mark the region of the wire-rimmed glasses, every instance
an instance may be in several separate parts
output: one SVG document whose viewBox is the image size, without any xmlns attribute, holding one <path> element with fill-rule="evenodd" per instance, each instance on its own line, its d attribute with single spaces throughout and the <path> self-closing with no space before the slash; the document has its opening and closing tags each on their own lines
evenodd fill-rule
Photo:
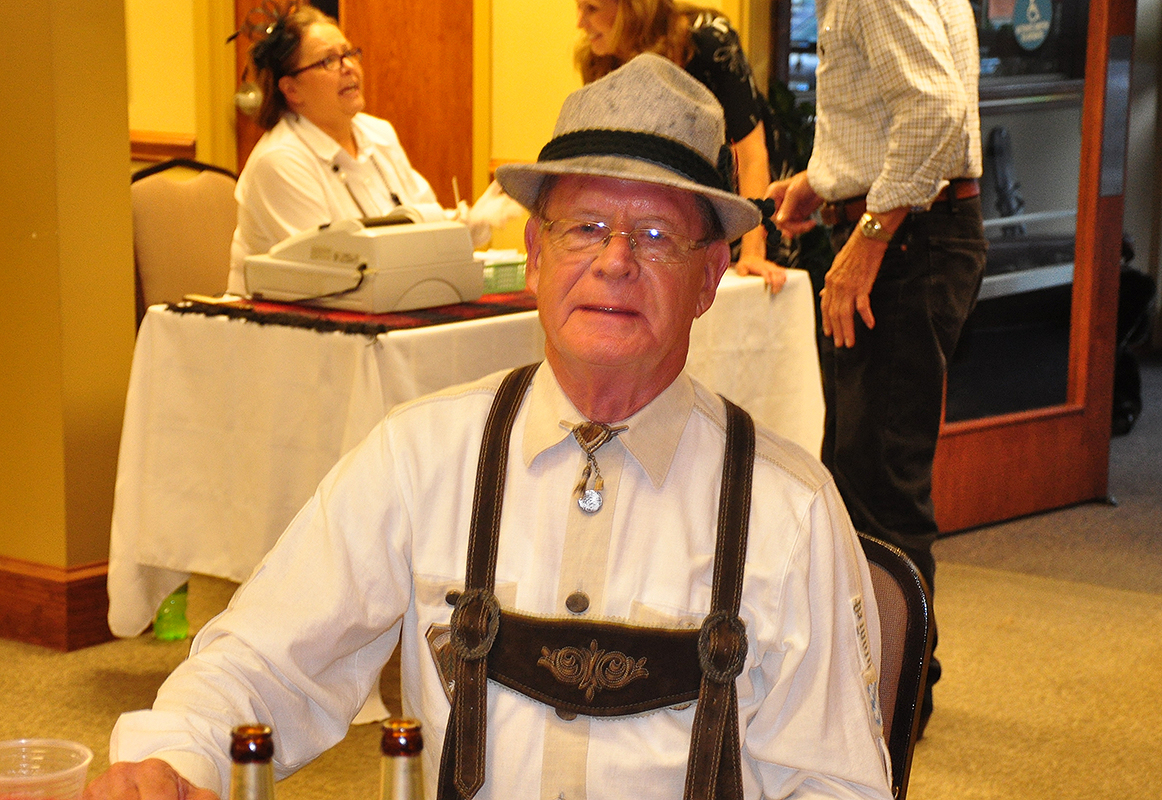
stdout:
<svg viewBox="0 0 1162 800">
<path fill-rule="evenodd" d="M 547 241 L 553 246 L 569 252 L 595 256 L 607 246 L 614 236 L 626 236 L 636 259 L 665 264 L 680 264 L 685 262 L 690 251 L 706 246 L 709 242 L 705 240 L 698 240 L 657 227 L 645 226 L 626 231 L 615 230 L 605 223 L 597 221 L 563 218 L 555 220 L 545 220 L 543 226 Z"/>
</svg>

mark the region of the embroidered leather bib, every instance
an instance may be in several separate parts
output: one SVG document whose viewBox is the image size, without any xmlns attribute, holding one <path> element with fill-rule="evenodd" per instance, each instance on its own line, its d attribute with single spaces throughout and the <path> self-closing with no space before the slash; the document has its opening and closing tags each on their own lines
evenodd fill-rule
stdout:
<svg viewBox="0 0 1162 800">
<path fill-rule="evenodd" d="M 685 800 L 742 800 L 736 678 L 741 673 L 747 650 L 745 627 L 738 616 L 749 514 L 755 442 L 753 421 L 743 410 L 726 400 L 727 427 L 710 613 L 698 630 L 672 630 L 584 620 L 543 618 L 502 610 L 493 591 L 500 517 L 510 435 L 516 414 L 538 365 L 534 364 L 516 369 L 504 378 L 486 422 L 477 474 L 464 593 L 458 598 L 451 619 L 452 667 L 455 681 L 438 782 L 438 800 L 471 800 L 484 782 L 487 682 L 489 678 L 562 712 L 598 716 L 624 716 L 697 700 L 684 794 Z"/>
</svg>

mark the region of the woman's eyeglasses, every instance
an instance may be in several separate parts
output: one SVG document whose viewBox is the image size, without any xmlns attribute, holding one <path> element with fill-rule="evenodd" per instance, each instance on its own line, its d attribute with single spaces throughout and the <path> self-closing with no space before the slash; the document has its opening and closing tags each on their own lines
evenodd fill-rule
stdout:
<svg viewBox="0 0 1162 800">
<path fill-rule="evenodd" d="M 308 70 L 319 68 L 329 71 L 338 71 L 345 60 L 357 64 L 361 63 L 362 55 L 361 48 L 353 48 L 338 54 L 331 54 L 319 60 L 298 68 L 287 73 L 288 76 L 293 77 Z"/>
</svg>

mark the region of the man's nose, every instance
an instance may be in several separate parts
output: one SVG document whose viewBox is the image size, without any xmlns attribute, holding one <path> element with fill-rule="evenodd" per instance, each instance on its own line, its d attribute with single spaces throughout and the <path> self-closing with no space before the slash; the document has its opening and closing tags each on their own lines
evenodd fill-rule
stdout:
<svg viewBox="0 0 1162 800">
<path fill-rule="evenodd" d="M 630 234 L 626 232 L 612 232 L 607 242 L 592 263 L 592 268 L 609 277 L 615 278 L 630 277 L 636 275 L 639 268 Z"/>
</svg>

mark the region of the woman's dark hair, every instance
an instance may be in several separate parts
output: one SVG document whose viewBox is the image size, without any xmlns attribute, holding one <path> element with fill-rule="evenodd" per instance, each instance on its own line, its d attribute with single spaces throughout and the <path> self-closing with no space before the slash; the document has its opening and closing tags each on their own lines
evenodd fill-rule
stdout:
<svg viewBox="0 0 1162 800">
<path fill-rule="evenodd" d="M 338 27 L 337 21 L 312 6 L 292 4 L 283 9 L 271 13 L 264 4 L 263 10 L 267 15 L 267 25 L 258 27 L 251 26 L 251 44 L 249 50 L 249 58 L 262 94 L 262 101 L 254 117 L 257 124 L 265 130 L 269 130 L 276 125 L 288 108 L 286 99 L 279 87 L 279 80 L 294 70 L 303 35 L 312 24 L 330 24 Z"/>
</svg>

